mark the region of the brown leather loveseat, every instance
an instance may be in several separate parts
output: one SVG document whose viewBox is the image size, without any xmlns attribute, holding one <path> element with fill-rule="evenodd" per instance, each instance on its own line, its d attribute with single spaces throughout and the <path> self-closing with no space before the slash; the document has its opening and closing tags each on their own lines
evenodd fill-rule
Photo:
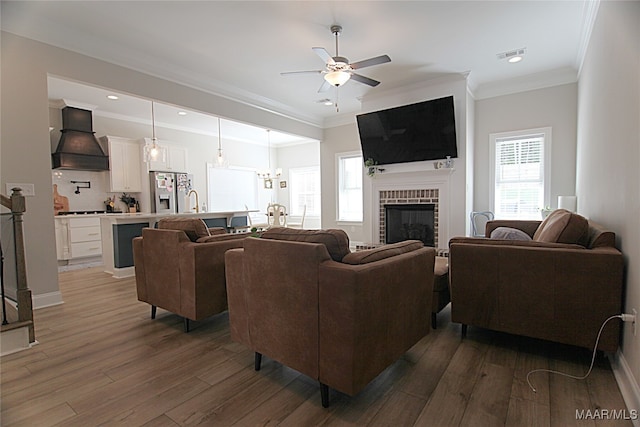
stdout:
<svg viewBox="0 0 640 427">
<path fill-rule="evenodd" d="M 319 381 L 323 406 L 328 406 L 329 387 L 352 396 L 356 394 L 380 373 L 429 332 L 435 252 L 434 248 L 425 248 L 420 241 L 408 241 L 353 253 L 349 252 L 347 235 L 341 230 L 297 230 L 285 228 L 274 228 L 263 233 L 261 238 L 248 237 L 244 242 L 244 248 L 226 251 L 226 268 L 231 338 L 246 345 L 256 353 L 256 370 L 260 369 L 262 354 Z"/>
<path fill-rule="evenodd" d="M 486 235 L 494 238 L 454 238 L 450 240 L 450 281 L 452 306 L 451 311 L 452 321 L 462 323 L 464 333 L 468 325 L 593 349 L 600 326 L 607 318 L 622 313 L 623 256 L 615 246 L 615 234 L 597 224 L 561 208 L 551 213 L 544 221 L 514 221 L 496 220 L 486 223 Z M 601 351 L 615 352 L 619 343 L 620 320 L 609 321 L 604 329 L 598 347 Z"/>
<path fill-rule="evenodd" d="M 228 234 L 221 228 L 209 229 L 201 219 L 177 217 L 161 219 L 158 223 L 158 228 L 143 228 L 142 236 L 133 239 L 134 265 L 138 300 L 151 304 L 151 317 L 155 318 L 157 306 L 183 317 L 185 331 L 189 332 L 189 320 L 198 321 L 227 310 L 224 255 L 228 249 L 241 247 L 246 234 Z"/>
</svg>

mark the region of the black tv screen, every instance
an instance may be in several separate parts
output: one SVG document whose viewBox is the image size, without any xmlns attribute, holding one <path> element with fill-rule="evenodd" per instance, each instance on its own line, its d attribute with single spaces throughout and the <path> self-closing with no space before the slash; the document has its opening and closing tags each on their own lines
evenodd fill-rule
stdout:
<svg viewBox="0 0 640 427">
<path fill-rule="evenodd" d="M 387 164 L 446 159 L 447 155 L 453 158 L 457 157 L 457 147 L 453 96 L 446 97 L 359 115 L 356 116 L 364 160 L 373 159 L 376 164 Z"/>
</svg>

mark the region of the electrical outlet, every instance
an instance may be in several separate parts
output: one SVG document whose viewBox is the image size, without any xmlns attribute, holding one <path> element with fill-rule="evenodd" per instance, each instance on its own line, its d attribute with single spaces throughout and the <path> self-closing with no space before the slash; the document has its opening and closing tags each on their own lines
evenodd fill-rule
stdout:
<svg viewBox="0 0 640 427">
<path fill-rule="evenodd" d="M 637 315 L 637 311 L 634 307 L 632 310 L 632 313 L 634 317 L 634 319 L 632 323 L 633 333 L 634 336 L 636 336 L 636 325 Z"/>
</svg>

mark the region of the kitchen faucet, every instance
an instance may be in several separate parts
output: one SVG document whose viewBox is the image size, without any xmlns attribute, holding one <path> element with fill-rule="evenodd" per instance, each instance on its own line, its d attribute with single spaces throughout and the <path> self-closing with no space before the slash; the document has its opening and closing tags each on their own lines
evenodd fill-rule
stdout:
<svg viewBox="0 0 640 427">
<path fill-rule="evenodd" d="M 199 197 L 198 192 L 194 189 L 192 189 L 188 192 L 187 197 L 191 198 L 190 197 L 193 192 L 195 195 L 196 200 L 196 204 L 194 208 L 193 208 L 197 214 L 198 212 L 199 214 Z"/>
</svg>

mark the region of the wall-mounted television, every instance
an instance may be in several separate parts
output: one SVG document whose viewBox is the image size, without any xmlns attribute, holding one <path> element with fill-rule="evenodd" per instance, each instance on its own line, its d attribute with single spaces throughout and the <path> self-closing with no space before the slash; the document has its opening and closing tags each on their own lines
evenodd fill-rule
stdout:
<svg viewBox="0 0 640 427">
<path fill-rule="evenodd" d="M 379 165 L 444 159 L 457 157 L 457 147 L 454 104 L 453 96 L 446 97 L 364 114 L 356 116 L 364 160 L 372 159 Z"/>
</svg>

